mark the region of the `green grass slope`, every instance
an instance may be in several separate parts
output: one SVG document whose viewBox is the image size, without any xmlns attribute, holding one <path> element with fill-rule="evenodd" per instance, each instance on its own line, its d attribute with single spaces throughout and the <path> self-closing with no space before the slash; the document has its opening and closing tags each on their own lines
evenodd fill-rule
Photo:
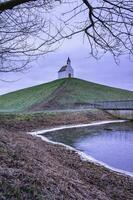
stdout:
<svg viewBox="0 0 133 200">
<path fill-rule="evenodd" d="M 63 104 L 70 102 L 68 103 L 76 102 L 83 103 L 96 101 L 109 100 L 109 101 L 114 100 L 122 100 L 133 99 L 133 92 L 125 90 L 102 85 L 90 82 L 78 79 L 67 79 L 69 80 L 65 80 L 68 82 L 62 97 L 60 98 L 59 99 L 60 103 L 64 103 Z"/>
<path fill-rule="evenodd" d="M 49 97 L 57 88 L 61 87 L 62 83 L 63 85 L 65 81 L 63 78 L 62 80 L 58 80 L 47 83 L 40 85 L 28 88 L 13 92 L 0 96 L 0 111 L 22 111 L 26 110 L 31 106 L 34 104 L 39 103 L 43 101 L 43 102 L 48 101 Z"/>
<path fill-rule="evenodd" d="M 44 110 L 48 108 L 52 108 L 69 107 L 67 106 L 72 105 L 75 103 L 87 103 L 95 101 L 109 100 L 124 100 L 133 99 L 133 92 L 125 90 L 110 87 L 78 79 L 72 78 L 68 78 L 66 79 L 62 79 L 54 81 L 44 84 L 29 88 L 10 93 L 0 96 L 0 111 L 40 111 Z"/>
</svg>

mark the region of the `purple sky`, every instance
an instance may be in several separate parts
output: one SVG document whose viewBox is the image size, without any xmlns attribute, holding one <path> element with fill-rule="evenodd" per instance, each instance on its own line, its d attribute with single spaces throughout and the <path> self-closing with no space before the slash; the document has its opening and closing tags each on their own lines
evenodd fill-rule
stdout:
<svg viewBox="0 0 133 200">
<path fill-rule="evenodd" d="M 115 87 L 127 89 L 133 91 L 133 62 L 130 61 L 128 57 L 120 57 L 120 65 L 116 65 L 112 56 L 110 55 L 104 55 L 100 60 L 96 60 L 89 56 L 89 48 L 87 43 L 83 45 L 81 36 L 77 36 L 71 40 L 67 40 L 58 50 L 53 53 L 40 57 L 37 61 L 32 63 L 32 68 L 25 73 L 13 74 L 0 74 L 1 79 L 10 80 L 18 80 L 16 81 L 7 83 L 0 81 L 0 94 L 8 93 L 9 92 L 39 84 L 48 82 L 57 79 L 57 72 L 62 65 L 66 64 L 67 57 L 69 56 L 71 60 L 72 67 L 74 68 L 75 77 L 78 78 L 98 83 Z"/>
<path fill-rule="evenodd" d="M 119 66 L 115 64 L 113 57 L 110 55 L 104 55 L 104 57 L 99 60 L 95 60 L 95 59 L 89 56 L 89 48 L 88 43 L 86 40 L 83 45 L 83 37 L 80 35 L 76 35 L 73 39 L 65 41 L 61 47 L 53 53 L 40 57 L 37 61 L 32 63 L 32 68 L 25 73 L 7 74 L 0 74 L 0 79 L 9 80 L 7 81 L 14 80 L 14 82 L 4 82 L 0 81 L 0 94 L 6 93 L 20 89 L 48 82 L 57 79 L 57 73 L 61 66 L 65 64 L 68 56 L 69 56 L 71 60 L 72 66 L 74 70 L 75 77 L 78 78 L 98 83 L 115 87 L 127 89 L 133 91 L 133 62 L 130 61 L 128 57 L 121 57 Z M 52 10 L 52 16 L 50 12 L 49 17 L 53 20 L 57 19 L 60 15 L 68 10 L 69 12 L 75 5 L 74 1 L 72 4 L 65 4 L 59 5 Z M 81 12 L 81 14 L 76 17 L 75 23 L 85 19 L 88 15 L 88 11 L 86 14 Z M 70 13 L 62 16 L 69 18 Z M 80 1 L 76 1 L 76 3 L 81 3 Z M 74 20 L 71 20 L 72 25 Z M 56 20 L 55 23 L 56 25 Z"/>
</svg>

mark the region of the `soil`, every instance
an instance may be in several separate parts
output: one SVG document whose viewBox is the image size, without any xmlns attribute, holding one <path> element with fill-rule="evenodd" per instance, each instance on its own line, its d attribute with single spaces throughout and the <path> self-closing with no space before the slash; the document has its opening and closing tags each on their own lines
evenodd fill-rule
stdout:
<svg viewBox="0 0 133 200">
<path fill-rule="evenodd" d="M 49 109 L 58 109 L 62 107 L 60 104 L 59 101 L 60 97 L 64 95 L 64 92 L 68 92 L 66 91 L 66 87 L 68 83 L 68 81 L 65 81 L 65 83 L 54 91 L 52 94 L 52 95 L 48 101 L 46 102 L 43 101 L 38 104 L 37 102 L 37 104 L 33 104 L 28 110 L 29 111 L 37 111 Z M 67 107 L 67 104 L 66 106 L 64 105 L 63 107 Z"/>
<path fill-rule="evenodd" d="M 69 150 L 62 146 L 49 143 L 41 140 L 40 138 L 34 137 L 26 133 L 26 130 L 34 130 L 36 123 L 36 121 L 30 119 L 30 125 L 27 126 L 28 122 L 25 120 L 19 121 L 21 124 L 14 124 L 14 119 L 1 121 L 0 126 L 1 126 L 0 133 L 0 200 L 133 200 L 133 178 L 114 172 L 99 165 L 89 162 L 81 160 L 80 156 L 72 150 Z M 38 128 L 43 128 L 56 126 L 63 123 L 70 123 L 70 119 L 74 123 L 84 122 L 84 123 L 92 121 L 108 119 L 112 117 L 108 115 L 99 116 L 90 118 L 89 113 L 87 116 L 86 114 L 79 118 L 78 114 L 73 115 L 69 113 L 68 115 L 64 115 L 63 119 L 59 114 L 53 121 L 50 121 L 51 115 L 46 123 L 42 117 L 38 119 Z M 67 120 L 66 116 L 69 116 Z"/>
<path fill-rule="evenodd" d="M 40 129 L 53 127 L 57 126 L 73 124 L 88 123 L 93 121 L 97 121 L 114 119 L 114 117 L 104 111 L 100 110 L 84 110 L 78 111 L 74 110 L 76 111 L 62 111 L 58 112 L 54 111 L 54 112 L 43 113 L 25 114 L 21 115 L 17 114 L 12 115 L 10 114 L 4 115 L 0 115 L 0 127 L 8 130 L 15 131 L 27 131 L 36 130 Z"/>
</svg>

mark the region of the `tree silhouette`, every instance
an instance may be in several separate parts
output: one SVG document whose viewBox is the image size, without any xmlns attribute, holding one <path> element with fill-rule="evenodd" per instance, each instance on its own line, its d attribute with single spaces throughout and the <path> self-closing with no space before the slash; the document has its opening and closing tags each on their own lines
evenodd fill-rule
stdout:
<svg viewBox="0 0 133 200">
<path fill-rule="evenodd" d="M 91 3 L 87 0 L 83 0 L 81 1 L 76 1 L 79 3 L 68 12 L 64 14 L 67 19 L 63 20 L 64 23 L 68 29 L 66 37 L 71 36 L 78 33 L 83 33 L 88 40 L 90 49 L 90 53 L 97 58 L 99 51 L 100 53 L 102 49 L 102 53 L 110 52 L 116 60 L 118 56 L 125 54 L 133 55 L 133 1 L 121 0 L 95 0 Z"/>
<path fill-rule="evenodd" d="M 0 1 L 0 72 L 16 72 L 21 71 L 26 68 L 28 63 L 32 60 L 36 58 L 35 56 L 48 53 L 56 49 L 64 40 L 69 39 L 76 34 L 82 34 L 84 39 L 88 41 L 88 47 L 90 50 L 90 54 L 97 58 L 102 54 L 109 52 L 113 55 L 116 60 L 120 55 L 127 54 L 132 56 L 133 52 L 133 0 L 96 0 L 92 1 L 84 0 L 50 0 L 6 0 L 4 1 Z M 57 5 L 58 13 L 52 11 Z"/>
</svg>

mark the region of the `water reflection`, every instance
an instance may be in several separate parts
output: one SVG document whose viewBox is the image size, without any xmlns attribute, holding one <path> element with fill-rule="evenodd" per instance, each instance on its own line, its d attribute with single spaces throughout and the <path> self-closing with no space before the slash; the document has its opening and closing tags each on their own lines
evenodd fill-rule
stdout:
<svg viewBox="0 0 133 200">
<path fill-rule="evenodd" d="M 129 122 L 124 122 L 126 123 L 115 123 L 97 126 L 89 127 L 75 128 L 71 129 L 61 130 L 45 134 L 45 136 L 54 141 L 61 142 L 74 147 L 81 150 L 90 155 L 96 159 L 106 163 L 111 166 L 120 169 L 125 170 L 131 172 L 133 172 L 133 123 Z"/>
</svg>

